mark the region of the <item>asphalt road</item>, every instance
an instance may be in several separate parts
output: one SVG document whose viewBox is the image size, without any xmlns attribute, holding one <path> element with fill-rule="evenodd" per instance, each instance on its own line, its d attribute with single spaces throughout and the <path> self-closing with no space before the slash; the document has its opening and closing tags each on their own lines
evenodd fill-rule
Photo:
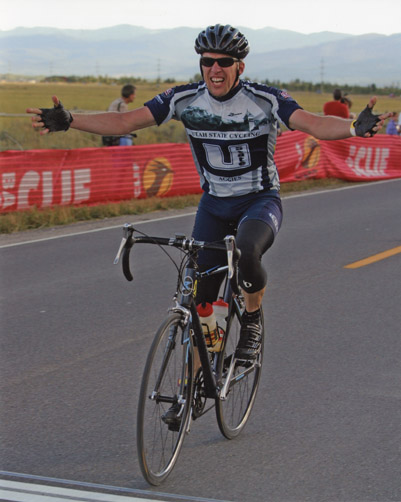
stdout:
<svg viewBox="0 0 401 502">
<path fill-rule="evenodd" d="M 134 283 L 126 282 L 120 268 L 112 265 L 121 237 L 120 220 L 0 237 L 1 280 L 0 467 L 4 478 L 6 472 L 117 486 L 165 496 L 164 500 L 187 500 L 210 499 L 241 502 L 324 501 L 401 501 L 401 253 L 352 270 L 345 265 L 401 246 L 401 180 L 284 198 L 284 223 L 276 242 L 263 261 L 269 272 L 269 288 L 264 300 L 267 340 L 262 379 L 254 411 L 241 437 L 229 442 L 219 432 L 213 411 L 194 423 L 172 476 L 155 491 L 142 480 L 136 458 L 135 441 L 136 406 L 143 363 L 154 331 L 165 314 L 175 289 L 175 271 L 170 261 L 154 246 L 138 246 L 133 252 Z M 145 217 L 158 219 L 139 224 L 143 232 L 168 236 L 178 232 L 190 234 L 193 220 L 191 210 Z"/>
</svg>

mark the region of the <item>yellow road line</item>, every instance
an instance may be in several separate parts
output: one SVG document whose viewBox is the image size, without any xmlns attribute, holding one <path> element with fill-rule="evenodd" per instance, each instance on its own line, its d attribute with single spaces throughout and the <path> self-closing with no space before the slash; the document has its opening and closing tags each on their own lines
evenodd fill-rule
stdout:
<svg viewBox="0 0 401 502">
<path fill-rule="evenodd" d="M 399 253 L 401 253 L 401 246 L 399 246 L 383 252 L 382 252 L 364 259 L 355 262 L 347 265 L 343 268 L 356 269 L 354 268 L 359 268 L 390 257 Z"/>
</svg>

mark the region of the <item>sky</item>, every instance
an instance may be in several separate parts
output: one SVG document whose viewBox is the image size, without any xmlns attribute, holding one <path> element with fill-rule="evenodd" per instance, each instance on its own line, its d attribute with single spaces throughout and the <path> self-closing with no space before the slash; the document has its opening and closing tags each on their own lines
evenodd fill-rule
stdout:
<svg viewBox="0 0 401 502">
<path fill-rule="evenodd" d="M 94 29 L 123 24 L 127 24 L 155 29 L 185 26 L 203 28 L 209 25 L 218 23 L 257 29 L 267 27 L 297 31 L 303 33 L 312 33 L 324 31 L 332 31 L 357 35 L 369 33 L 378 33 L 388 35 L 401 32 L 401 0 L 338 0 L 330 2 L 326 0 L 181 0 L 9 0 L 0 0 L 0 30 L 10 30 L 16 27 L 47 27 L 81 29 Z"/>
</svg>

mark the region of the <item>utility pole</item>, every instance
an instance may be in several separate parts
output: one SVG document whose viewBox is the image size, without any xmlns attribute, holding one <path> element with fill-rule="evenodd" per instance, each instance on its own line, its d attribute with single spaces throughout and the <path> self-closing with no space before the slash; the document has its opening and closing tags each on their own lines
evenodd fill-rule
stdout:
<svg viewBox="0 0 401 502">
<path fill-rule="evenodd" d="M 158 58 L 157 63 L 157 77 L 156 81 L 157 85 L 157 89 L 159 89 L 159 86 L 161 81 L 160 72 L 161 62 L 160 58 Z"/>
<path fill-rule="evenodd" d="M 324 75 L 324 59 L 322 56 L 320 64 L 320 83 L 321 81 L 320 88 L 320 92 L 323 93 Z"/>
</svg>

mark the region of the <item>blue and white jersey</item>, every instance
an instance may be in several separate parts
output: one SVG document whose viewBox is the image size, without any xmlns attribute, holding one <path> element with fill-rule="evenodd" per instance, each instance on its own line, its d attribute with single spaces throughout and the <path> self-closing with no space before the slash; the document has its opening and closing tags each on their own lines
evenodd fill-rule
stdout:
<svg viewBox="0 0 401 502">
<path fill-rule="evenodd" d="M 266 85 L 241 80 L 239 85 L 227 95 L 216 100 L 209 92 L 204 82 L 189 84 L 172 88 L 156 96 L 145 104 L 150 110 L 158 125 L 165 123 L 171 119 L 181 120 L 185 127 L 201 182 L 202 189 L 212 195 L 220 197 L 238 196 L 271 189 L 279 190 L 279 178 L 273 156 L 275 148 L 277 132 L 277 121 L 283 122 L 288 128 L 290 115 L 301 107 L 285 92 Z"/>
</svg>

